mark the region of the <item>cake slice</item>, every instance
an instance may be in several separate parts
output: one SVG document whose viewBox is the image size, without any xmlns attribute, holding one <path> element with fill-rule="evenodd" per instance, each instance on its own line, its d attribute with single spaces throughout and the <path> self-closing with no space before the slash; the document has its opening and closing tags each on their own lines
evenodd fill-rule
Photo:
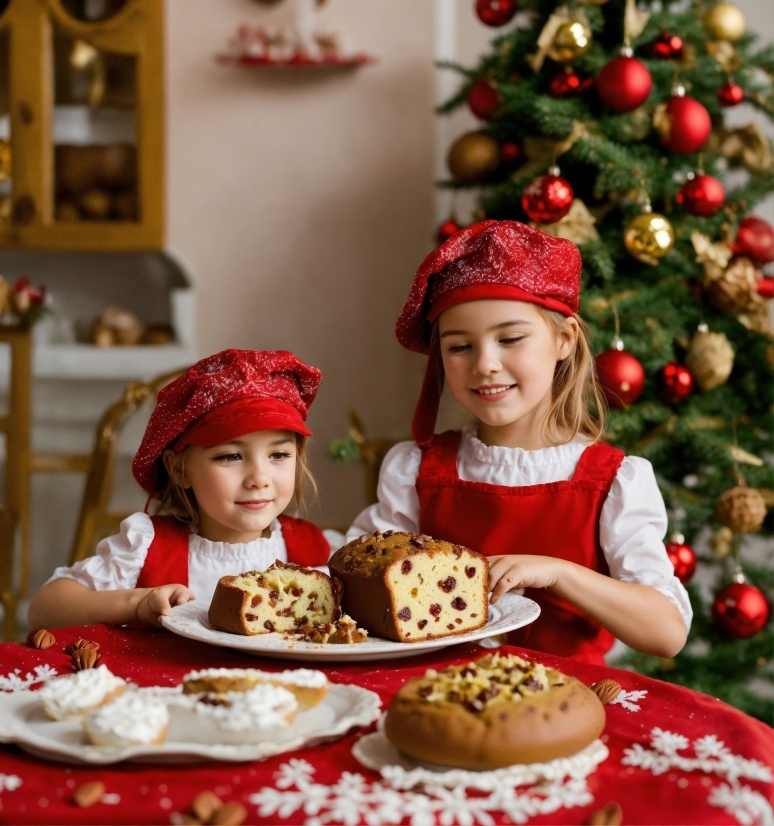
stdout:
<svg viewBox="0 0 774 826">
<path fill-rule="evenodd" d="M 330 572 L 343 583 L 342 610 L 371 634 L 402 642 L 414 642 L 461 634 L 483 627 L 488 621 L 488 595 L 489 571 L 486 557 L 465 547 L 419 534 L 390 531 L 376 532 L 361 537 L 336 551 L 329 561 Z"/>
<path fill-rule="evenodd" d="M 213 628 L 234 634 L 253 635 L 275 632 L 294 632 L 297 628 L 311 624 L 330 623 L 336 620 L 340 613 L 341 588 L 339 583 L 320 571 L 278 561 L 264 571 L 253 571 L 221 578 L 218 583 L 208 612 L 208 619 Z"/>
<path fill-rule="evenodd" d="M 244 669 L 210 668 L 191 672 L 183 677 L 183 694 L 194 694 L 209 693 L 220 694 L 229 692 L 248 691 L 260 684 L 268 684 L 281 687 L 294 694 L 301 711 L 315 707 L 325 698 L 328 688 L 328 679 L 322 671 L 302 668 L 298 669 L 289 669 L 279 672 L 267 672 L 256 669 Z"/>
</svg>

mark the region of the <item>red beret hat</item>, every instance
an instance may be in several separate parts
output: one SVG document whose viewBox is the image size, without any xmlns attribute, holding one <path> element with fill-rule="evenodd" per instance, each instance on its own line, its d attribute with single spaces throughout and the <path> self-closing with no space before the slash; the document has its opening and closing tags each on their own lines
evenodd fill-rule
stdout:
<svg viewBox="0 0 774 826">
<path fill-rule="evenodd" d="M 570 316 L 578 310 L 582 264 L 580 251 L 571 241 L 551 236 L 520 222 L 488 220 L 473 225 L 454 234 L 438 248 L 429 254 L 417 270 L 409 293 L 396 323 L 396 336 L 403 347 L 416 352 L 428 354 L 431 324 L 443 311 L 456 304 L 483 299 L 508 299 L 536 304 Z M 431 444 L 440 398 L 434 360 L 430 358 L 411 429 L 418 444 L 424 446 Z"/>
<path fill-rule="evenodd" d="M 569 240 L 554 237 L 520 222 L 488 220 L 473 225 L 456 233 L 427 256 L 417 271 L 409 293 L 396 323 L 396 335 L 402 345 L 413 352 L 428 353 L 429 325 L 444 310 L 458 303 L 480 299 L 505 298 L 533 303 L 570 315 L 578 310 L 582 263 L 579 249 Z"/>
<path fill-rule="evenodd" d="M 320 371 L 303 363 L 291 352 L 228 349 L 200 361 L 161 390 L 132 466 L 134 477 L 143 489 L 151 495 L 158 493 L 165 477 L 162 460 L 163 451 L 170 446 L 179 451 L 187 444 L 206 446 L 227 442 L 247 433 L 270 429 L 287 430 L 309 437 L 311 433 L 304 423 L 310 406 L 316 395 L 321 379 Z"/>
</svg>

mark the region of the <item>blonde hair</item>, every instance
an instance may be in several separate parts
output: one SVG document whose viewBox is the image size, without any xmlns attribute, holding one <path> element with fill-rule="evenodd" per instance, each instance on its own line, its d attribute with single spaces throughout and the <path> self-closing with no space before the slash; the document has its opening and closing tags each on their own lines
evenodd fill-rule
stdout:
<svg viewBox="0 0 774 826">
<path fill-rule="evenodd" d="M 156 513 L 171 516 L 190 527 L 194 532 L 198 529 L 199 519 L 198 504 L 192 488 L 185 488 L 176 480 L 185 472 L 185 464 L 191 445 L 175 454 L 170 463 L 169 469 L 164 467 L 165 482 L 154 497 L 158 502 Z M 307 487 L 311 488 L 313 499 L 317 498 L 317 486 L 309 468 L 307 458 L 308 438 L 296 433 L 296 478 L 294 490 L 294 499 L 297 507 L 305 510 L 304 493 Z"/>
<path fill-rule="evenodd" d="M 571 441 L 579 435 L 593 441 L 599 441 L 605 432 L 607 420 L 607 405 L 597 379 L 594 358 L 588 339 L 588 328 L 581 318 L 576 315 L 578 334 L 572 351 L 567 357 L 556 364 L 552 387 L 552 403 L 543 425 L 548 440 L 555 445 Z M 437 318 L 431 330 L 429 358 L 436 360 L 436 373 L 439 384 L 438 391 L 442 392 L 445 378 Z M 566 317 L 560 313 L 535 305 L 556 339 L 567 334 Z"/>
</svg>

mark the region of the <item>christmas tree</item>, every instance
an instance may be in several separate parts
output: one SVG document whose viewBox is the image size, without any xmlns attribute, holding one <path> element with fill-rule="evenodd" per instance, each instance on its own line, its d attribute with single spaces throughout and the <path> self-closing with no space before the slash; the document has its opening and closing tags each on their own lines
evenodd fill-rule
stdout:
<svg viewBox="0 0 774 826">
<path fill-rule="evenodd" d="M 724 110 L 746 100 L 770 118 L 774 115 L 774 47 L 760 48 L 746 32 L 743 14 L 731 3 L 607 0 L 519 0 L 519 26 L 496 31 L 490 52 L 474 67 L 452 66 L 463 78 L 459 92 L 440 109 L 444 114 L 466 104 L 482 122 L 479 130 L 459 136 L 449 151 L 450 189 L 477 187 L 479 208 L 473 218 L 518 219 L 579 244 L 584 260 L 581 315 L 590 325 L 600 378 L 610 405 L 609 442 L 652 462 L 670 515 L 669 553 L 678 576 L 687 584 L 697 564 L 692 544 L 712 530 L 713 539 L 697 562 L 713 578 L 709 599 L 691 582 L 694 621 L 686 649 L 671 661 L 629 653 L 623 662 L 644 673 L 709 693 L 771 723 L 773 701 L 749 688 L 755 676 L 771 681 L 774 640 L 769 608 L 774 592 L 773 571 L 746 558 L 744 536 L 771 530 L 771 478 L 773 341 L 766 301 L 774 283 L 760 268 L 774 259 L 774 230 L 752 211 L 772 187 L 773 147 L 755 125 L 734 129 L 724 127 Z M 493 29 L 508 24 L 517 12 L 516 0 L 477 0 L 474 12 Z M 441 241 L 460 226 L 453 214 L 438 230 Z M 734 189 L 722 183 L 733 170 L 745 170 Z"/>
</svg>

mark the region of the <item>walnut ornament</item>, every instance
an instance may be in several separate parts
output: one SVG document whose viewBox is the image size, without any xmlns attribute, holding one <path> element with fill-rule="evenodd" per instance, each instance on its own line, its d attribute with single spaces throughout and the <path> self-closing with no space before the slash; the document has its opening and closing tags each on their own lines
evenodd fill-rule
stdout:
<svg viewBox="0 0 774 826">
<path fill-rule="evenodd" d="M 715 509 L 715 519 L 735 533 L 751 533 L 759 530 L 766 515 L 766 505 L 763 495 L 756 489 L 750 488 L 745 485 L 739 485 L 726 491 L 718 498 Z"/>
<path fill-rule="evenodd" d="M 724 384 L 730 375 L 734 365 L 734 351 L 725 334 L 709 332 L 705 325 L 701 325 L 690 341 L 685 359 L 685 365 L 691 372 L 701 388 L 705 392 L 712 390 Z"/>
</svg>

